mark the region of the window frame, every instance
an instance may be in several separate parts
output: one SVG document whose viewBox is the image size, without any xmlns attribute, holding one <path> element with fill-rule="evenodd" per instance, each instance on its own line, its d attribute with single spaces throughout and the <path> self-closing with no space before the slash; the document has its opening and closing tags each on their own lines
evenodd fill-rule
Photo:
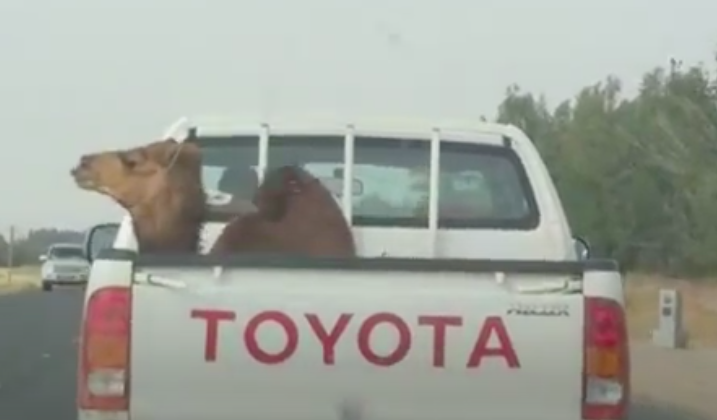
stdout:
<svg viewBox="0 0 717 420">
<path fill-rule="evenodd" d="M 532 185 L 522 161 L 511 146 L 457 141 L 446 139 L 440 142 L 441 153 L 448 148 L 459 153 L 492 155 L 506 159 L 514 169 L 527 204 L 526 216 L 515 219 L 498 219 L 494 218 L 474 219 L 445 219 L 439 214 L 438 229 L 450 230 L 490 229 L 527 231 L 536 229 L 540 223 L 541 215 Z M 352 212 L 352 226 L 366 228 L 375 227 L 398 228 L 429 228 L 429 217 L 382 217 L 357 215 Z M 339 148 L 342 152 L 342 160 L 345 146 L 342 135 L 311 134 L 281 134 L 269 137 L 268 144 L 267 169 L 277 167 L 270 160 L 272 141 L 296 141 L 296 147 L 308 148 L 324 146 L 328 142 L 340 142 Z M 258 163 L 258 152 L 260 137 L 256 135 L 200 136 L 186 140 L 198 145 L 200 149 L 224 146 L 241 142 L 255 145 L 257 153 L 253 159 Z M 412 143 L 429 150 L 427 162 L 430 166 L 430 141 L 426 139 L 377 136 L 357 136 L 354 140 L 354 157 L 362 144 L 374 143 L 373 147 L 381 147 L 383 142 L 387 150 L 397 150 L 388 143 L 406 141 L 410 148 Z M 212 212 L 211 208 L 207 213 L 207 222 L 227 222 L 235 216 L 219 211 Z"/>
<path fill-rule="evenodd" d="M 502 219 L 491 218 L 470 220 L 462 219 L 446 219 L 439 216 L 438 227 L 442 229 L 484 229 L 517 230 L 525 231 L 533 230 L 539 226 L 541 215 L 532 185 L 521 159 L 512 147 L 477 143 L 441 141 L 441 157 L 445 147 L 449 148 L 458 153 L 471 154 L 475 153 L 479 154 L 504 158 L 510 163 L 518 179 L 527 207 L 527 213 L 522 218 Z"/>
</svg>

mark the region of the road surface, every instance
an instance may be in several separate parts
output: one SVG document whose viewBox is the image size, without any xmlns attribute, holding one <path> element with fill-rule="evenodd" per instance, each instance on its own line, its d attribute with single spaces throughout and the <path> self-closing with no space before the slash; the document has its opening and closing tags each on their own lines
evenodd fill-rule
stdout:
<svg viewBox="0 0 717 420">
<path fill-rule="evenodd" d="M 78 321 L 80 316 L 82 295 L 79 290 L 63 289 L 50 293 L 34 292 L 0 296 L 0 419 L 35 419 L 76 420 L 75 409 L 76 338 L 78 334 Z M 631 411 L 630 420 L 717 420 L 717 411 L 704 411 L 715 413 L 713 418 L 688 413 L 684 408 L 678 409 L 680 401 L 674 401 L 675 393 L 671 393 L 673 400 L 670 404 L 660 401 L 636 402 Z M 642 348 L 650 353 L 649 357 L 636 353 L 634 368 L 640 374 L 649 371 L 652 376 L 647 378 L 645 384 L 661 382 L 671 389 L 690 389 L 679 384 L 680 380 L 672 374 L 666 374 L 664 378 L 657 377 L 659 370 L 668 370 L 651 350 Z M 717 389 L 717 384 L 701 384 L 712 390 Z M 644 394 L 644 390 L 636 389 L 635 394 Z M 657 366 L 644 366 L 646 362 Z"/>
</svg>

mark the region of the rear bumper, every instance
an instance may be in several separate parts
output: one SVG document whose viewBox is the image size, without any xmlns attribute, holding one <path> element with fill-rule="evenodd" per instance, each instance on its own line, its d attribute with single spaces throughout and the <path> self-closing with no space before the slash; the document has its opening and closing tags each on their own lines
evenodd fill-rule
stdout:
<svg viewBox="0 0 717 420">
<path fill-rule="evenodd" d="M 78 420 L 129 420 L 129 415 L 127 411 L 114 412 L 108 411 L 104 411 L 84 410 L 80 409 L 78 412 Z"/>
<path fill-rule="evenodd" d="M 77 419 L 80 420 L 130 420 L 129 413 L 125 411 L 121 412 L 107 412 L 103 411 L 83 410 L 79 410 Z M 572 417 L 574 418 L 563 420 L 583 420 L 582 418 Z M 203 419 L 211 419 L 211 417 L 207 417 Z M 339 415 L 338 419 L 343 419 Z M 624 420 L 628 420 L 627 416 Z"/>
<path fill-rule="evenodd" d="M 87 283 L 88 279 L 88 275 L 56 275 L 54 276 L 49 276 L 42 279 L 43 284 L 60 285 L 83 285 Z"/>
</svg>

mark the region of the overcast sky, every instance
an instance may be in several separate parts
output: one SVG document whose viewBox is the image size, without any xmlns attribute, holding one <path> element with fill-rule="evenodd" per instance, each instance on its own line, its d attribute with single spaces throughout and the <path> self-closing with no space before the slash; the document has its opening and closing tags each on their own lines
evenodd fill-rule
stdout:
<svg viewBox="0 0 717 420">
<path fill-rule="evenodd" d="M 395 0 L 0 0 L 0 110 L 4 161 L 0 170 L 0 230 L 14 223 L 24 229 L 41 226 L 82 227 L 116 218 L 120 213 L 108 199 L 75 189 L 68 172 L 80 153 L 110 147 L 130 146 L 158 138 L 165 127 L 183 114 L 288 114 L 302 110 L 345 117 L 353 115 L 396 115 L 421 118 L 493 116 L 507 84 L 515 82 L 556 102 L 611 73 L 619 75 L 632 90 L 645 71 L 676 56 L 687 63 L 710 61 L 717 44 L 717 0 L 705 0 Z"/>
</svg>

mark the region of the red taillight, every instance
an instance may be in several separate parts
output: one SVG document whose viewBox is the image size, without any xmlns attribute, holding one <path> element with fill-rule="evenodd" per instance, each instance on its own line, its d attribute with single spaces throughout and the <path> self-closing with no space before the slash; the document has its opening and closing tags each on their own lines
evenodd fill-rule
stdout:
<svg viewBox="0 0 717 420">
<path fill-rule="evenodd" d="M 117 411 L 127 410 L 129 406 L 129 379 L 130 353 L 131 311 L 131 289 L 127 287 L 107 287 L 98 290 L 91 295 L 86 308 L 80 343 L 78 371 L 78 405 L 80 409 L 92 410 Z"/>
<path fill-rule="evenodd" d="M 618 302 L 609 299 L 597 297 L 587 297 L 585 302 L 584 365 L 583 399 L 582 414 L 583 419 L 596 420 L 605 420 L 622 419 L 626 417 L 627 413 L 630 388 L 629 375 L 630 366 L 627 330 L 624 310 Z"/>
</svg>

